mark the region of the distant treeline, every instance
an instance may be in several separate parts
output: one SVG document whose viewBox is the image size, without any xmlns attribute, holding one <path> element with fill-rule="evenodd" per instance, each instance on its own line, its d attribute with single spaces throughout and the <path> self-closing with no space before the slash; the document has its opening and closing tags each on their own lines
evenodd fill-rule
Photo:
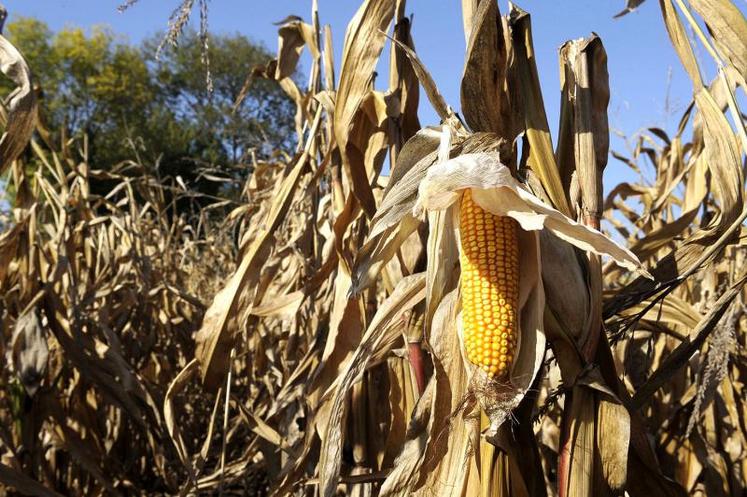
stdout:
<svg viewBox="0 0 747 497">
<path fill-rule="evenodd" d="M 134 160 L 141 164 L 157 168 L 160 177 L 179 176 L 198 190 L 213 194 L 218 186 L 199 174 L 205 171 L 239 179 L 247 173 L 251 152 L 260 158 L 292 146 L 294 105 L 275 83 L 255 80 L 248 95 L 235 110 L 234 105 L 252 68 L 265 63 L 272 57 L 265 48 L 242 35 L 209 35 L 210 72 L 214 90 L 208 93 L 200 37 L 195 31 L 186 31 L 180 38 L 178 47 L 167 46 L 155 57 L 163 35 L 156 34 L 137 44 L 130 43 L 107 27 L 94 27 L 88 31 L 73 27 L 54 32 L 43 22 L 32 18 L 20 18 L 8 24 L 7 35 L 27 59 L 39 87 L 42 125 L 59 144 L 64 136 L 87 135 L 89 161 L 95 168 L 106 169 L 125 160 Z"/>
</svg>

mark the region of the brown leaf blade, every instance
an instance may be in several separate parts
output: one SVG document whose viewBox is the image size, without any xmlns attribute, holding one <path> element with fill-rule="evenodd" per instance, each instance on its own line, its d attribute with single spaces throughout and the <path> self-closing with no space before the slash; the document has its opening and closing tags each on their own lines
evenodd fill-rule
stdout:
<svg viewBox="0 0 747 497">
<path fill-rule="evenodd" d="M 16 88 L 9 96 L 7 123 L 5 131 L 0 139 L 0 175 L 2 175 L 11 164 L 22 152 L 30 140 L 36 121 L 37 105 L 36 94 L 33 89 L 30 69 L 20 52 L 4 37 L 0 34 L 0 71 L 15 83 Z"/>
</svg>

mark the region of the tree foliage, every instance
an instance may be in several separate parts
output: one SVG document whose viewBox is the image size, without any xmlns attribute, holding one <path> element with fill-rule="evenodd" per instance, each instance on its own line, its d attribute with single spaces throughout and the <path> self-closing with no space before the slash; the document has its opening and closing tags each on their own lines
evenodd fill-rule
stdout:
<svg viewBox="0 0 747 497">
<path fill-rule="evenodd" d="M 26 57 L 39 85 L 42 122 L 48 130 L 64 130 L 68 136 L 87 134 L 89 141 L 89 160 L 100 168 L 110 167 L 125 160 L 137 158 L 140 163 L 156 165 L 162 176 L 180 176 L 186 181 L 196 182 L 197 190 L 213 193 L 214 187 L 198 178 L 203 169 L 218 170 L 238 179 L 246 174 L 250 156 L 266 157 L 274 151 L 286 149 L 292 145 L 288 138 L 293 136 L 293 105 L 276 84 L 265 81 L 255 83 L 248 95 L 234 111 L 234 104 L 252 67 L 266 63 L 271 56 L 264 47 L 239 34 L 210 36 L 210 68 L 214 89 L 210 94 L 205 83 L 205 68 L 201 59 L 199 35 L 193 31 L 185 32 L 178 47 L 166 47 L 156 58 L 157 48 L 162 35 L 157 34 L 138 44 L 132 44 L 106 27 L 96 26 L 88 32 L 78 27 L 66 28 L 54 34 L 44 22 L 31 18 L 21 18 L 8 25 L 9 37 Z"/>
</svg>

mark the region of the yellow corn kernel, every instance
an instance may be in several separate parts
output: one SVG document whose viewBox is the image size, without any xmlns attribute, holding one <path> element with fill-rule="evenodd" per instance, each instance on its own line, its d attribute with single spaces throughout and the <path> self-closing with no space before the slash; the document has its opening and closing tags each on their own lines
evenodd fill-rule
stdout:
<svg viewBox="0 0 747 497">
<path fill-rule="evenodd" d="M 519 268 L 518 253 L 518 224 L 511 218 L 492 215 L 474 203 L 470 189 L 466 189 L 462 198 L 460 211 L 462 316 L 464 341 L 469 361 L 482 369 L 493 379 L 502 379 L 507 375 L 513 361 L 517 343 L 518 289 Z"/>
</svg>

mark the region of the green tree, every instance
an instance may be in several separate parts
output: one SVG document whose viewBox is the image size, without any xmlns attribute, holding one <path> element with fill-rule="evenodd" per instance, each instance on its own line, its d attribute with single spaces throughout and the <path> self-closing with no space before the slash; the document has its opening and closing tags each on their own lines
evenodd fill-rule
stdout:
<svg viewBox="0 0 747 497">
<path fill-rule="evenodd" d="M 64 129 L 68 135 L 85 134 L 89 137 L 89 158 L 94 167 L 106 169 L 126 159 L 140 159 L 143 163 L 157 166 L 162 176 L 180 176 L 199 190 L 213 195 L 217 185 L 199 179 L 201 168 L 219 169 L 238 179 L 249 172 L 245 162 L 251 150 L 260 157 L 270 155 L 275 149 L 293 146 L 288 137 L 294 136 L 292 103 L 275 83 L 262 81 L 255 84 L 242 104 L 233 112 L 234 103 L 252 66 L 266 63 L 271 57 L 267 50 L 239 34 L 210 36 L 210 68 L 215 92 L 208 92 L 205 80 L 206 69 L 201 59 L 201 41 L 194 31 L 185 32 L 178 47 L 167 47 L 156 60 L 156 48 L 161 37 L 155 36 L 136 46 L 104 27 L 93 27 L 89 33 L 79 28 L 67 28 L 54 34 L 44 22 L 29 18 L 21 18 L 7 25 L 8 36 L 26 57 L 41 89 L 42 119 L 47 128 L 54 131 Z"/>
<path fill-rule="evenodd" d="M 198 33 L 188 29 L 180 38 L 180 47 L 176 49 L 168 48 L 161 52 L 159 61 L 155 61 L 155 55 L 162 36 L 155 36 L 145 42 L 146 52 L 161 92 L 169 97 L 169 103 L 183 119 L 205 123 L 205 128 L 213 131 L 224 146 L 232 161 L 240 161 L 250 149 L 262 157 L 280 148 L 288 148 L 292 143 L 288 140 L 295 135 L 292 130 L 294 106 L 273 81 L 255 81 L 250 92 L 237 108 L 233 109 L 244 85 L 247 76 L 253 67 L 267 62 L 271 57 L 265 49 L 239 34 L 228 36 L 211 36 L 210 41 L 210 74 L 213 85 L 213 93 L 206 92 L 206 70 L 201 60 L 202 45 Z"/>
</svg>

